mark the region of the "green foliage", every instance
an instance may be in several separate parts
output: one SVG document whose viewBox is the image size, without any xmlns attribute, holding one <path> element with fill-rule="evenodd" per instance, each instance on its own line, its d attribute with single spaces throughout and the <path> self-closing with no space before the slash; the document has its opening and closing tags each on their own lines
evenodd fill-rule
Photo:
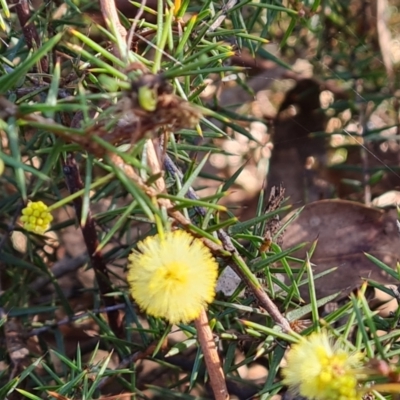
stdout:
<svg viewBox="0 0 400 400">
<path fill-rule="evenodd" d="M 312 276 L 312 248 L 306 261 L 292 256 L 303 244 L 283 251 L 278 242 L 284 227 L 274 234 L 269 249 L 260 252 L 267 222 L 290 209 L 285 204 L 265 214 L 262 194 L 255 217 L 241 222 L 219 201 L 234 188 L 245 162 L 227 180 L 204 170 L 211 154 L 230 155 L 217 143 L 234 131 L 258 146 L 259 142 L 242 123 L 261 119 L 218 104 L 218 96 L 205 100 L 203 95 L 212 80 L 222 87 L 234 79 L 251 94 L 247 67 L 230 64 L 231 56 L 245 53 L 264 61 L 271 60 L 289 71 L 301 52 L 309 51 L 314 70 L 322 80 L 331 80 L 350 89 L 351 96 L 329 106 L 331 112 L 349 111 L 353 119 L 367 103 L 375 110 L 386 104 L 389 113 L 396 113 L 393 94 L 385 88 L 391 84 L 370 37 L 355 34 L 356 26 L 347 24 L 350 11 L 345 1 L 321 1 L 288 2 L 243 0 L 228 8 L 225 2 L 184 0 L 177 11 L 170 2 L 160 2 L 156 11 L 145 7 L 156 19 L 134 21 L 121 15 L 121 22 L 127 28 L 137 23 L 138 33 L 132 35 L 132 50 L 125 44 L 115 23 L 109 29 L 87 20 L 90 1 L 44 2 L 31 13 L 30 21 L 40 37 L 40 46 L 21 29 L 17 14 L 1 0 L 0 137 L 2 141 L 0 152 L 0 268 L 2 280 L 0 303 L 4 322 L 15 317 L 37 342 L 26 365 L 13 376 L 4 370 L 0 376 L 0 398 L 13 394 L 36 400 L 56 393 L 63 398 L 93 399 L 105 393 L 105 382 L 116 381 L 121 392 L 132 393 L 132 398 L 148 398 L 150 392 L 161 398 L 208 398 L 204 384 L 208 379 L 201 348 L 197 348 L 196 331 L 192 325 L 179 325 L 182 335 L 164 351 L 165 340 L 178 327 L 170 327 L 163 320 L 145 316 L 132 304 L 124 276 L 127 256 L 140 240 L 174 224 L 160 200 L 166 200 L 190 222 L 186 229 L 217 246 L 224 245 L 220 232 L 228 234 L 235 250 L 224 248 L 216 255 L 222 269 L 236 264 L 243 281 L 230 295 L 219 294 L 209 310 L 210 323 L 218 340 L 226 378 L 237 391 L 267 399 L 282 391 L 279 369 L 286 345 L 296 339 L 258 306 L 252 293 L 243 293 L 249 283 L 267 293 L 292 325 L 308 317 L 306 334 L 322 325 L 320 310 L 336 296 L 317 299 L 314 286 L 322 274 Z M 323 317 L 336 336 L 354 337 L 354 348 L 384 360 L 398 355 L 397 315 L 391 319 L 380 318 L 370 310 L 363 295 L 352 295 L 350 301 Z M 79 287 L 77 298 L 90 298 L 90 312 L 83 315 L 52 268 L 64 250 L 63 230 L 93 223 L 92 244 L 88 269 L 95 268 L 93 254 L 111 269 L 107 278 L 110 291 L 102 297 L 102 275 L 97 272 L 91 286 Z M 18 221 L 22 209 L 28 200 L 46 202 L 57 215 L 53 227 L 53 240 L 24 231 Z M 139 382 L 138 360 L 149 358 L 168 375 L 162 385 Z M 148 167 L 148 134 L 160 142 L 158 158 L 164 163 L 166 189 L 158 193 L 154 189 L 163 174 Z M 99 340 L 88 350 L 64 340 L 63 325 L 70 321 L 83 336 L 88 329 Z M 262 356 L 268 365 L 269 376 L 256 385 L 242 377 L 238 369 L 256 362 Z M 219 186 L 211 197 L 195 198 L 192 192 L 200 178 L 209 178 Z M 101 308 L 111 304 L 120 308 L 124 334 L 119 336 Z M 369 254 L 368 258 L 396 280 L 399 273 Z M 370 178 L 371 185 L 379 184 L 386 166 L 384 161 Z M 371 129 L 363 139 L 365 144 L 380 140 L 380 129 Z M 300 288 L 309 287 L 310 304 L 302 303 Z M 279 57 L 271 51 L 267 41 L 275 43 L 281 51 Z M 75 164 L 68 161 L 72 154 L 80 179 L 70 178 Z M 192 352 L 190 368 L 181 360 Z M 146 122 L 150 125 L 145 134 L 137 134 Z M 1 353 L 3 360 L 10 356 L 10 347 Z M 167 101 L 177 101 L 170 110 L 165 107 Z M 288 277 L 289 284 L 279 279 L 279 273 Z M 359 88 L 359 79 L 365 83 L 363 92 Z M 140 8 L 140 2 L 132 2 L 132 7 Z M 334 36 L 325 40 L 330 28 Z M 235 356 L 239 351 L 243 356 L 239 362 Z M 125 172 L 135 171 L 137 179 Z M 382 290 L 388 290 L 376 283 L 371 283 Z M 379 337 L 378 329 L 388 332 Z M 35 287 L 39 279 L 47 282 Z"/>
</svg>

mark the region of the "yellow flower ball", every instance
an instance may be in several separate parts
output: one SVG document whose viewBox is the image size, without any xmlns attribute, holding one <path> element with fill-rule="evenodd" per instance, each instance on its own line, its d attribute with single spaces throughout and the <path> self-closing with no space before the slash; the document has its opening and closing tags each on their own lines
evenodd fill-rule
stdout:
<svg viewBox="0 0 400 400">
<path fill-rule="evenodd" d="M 130 254 L 128 266 L 129 270 L 127 279 L 130 287 L 132 296 L 142 310 L 152 316 L 164 318 L 174 325 L 181 322 L 187 323 L 197 318 L 202 310 L 214 300 L 218 269 L 218 265 L 209 250 L 200 240 L 193 237 L 188 233 L 179 230 L 165 233 L 164 238 L 159 235 L 146 238 L 143 242 L 138 243 L 138 248 L 141 252 L 134 251 Z"/>
<path fill-rule="evenodd" d="M 27 206 L 22 209 L 22 215 L 20 219 L 23 225 L 24 229 L 33 232 L 40 234 L 44 234 L 48 229 L 53 218 L 46 205 L 41 201 L 35 202 L 29 202 Z"/>
<path fill-rule="evenodd" d="M 340 347 L 339 343 L 333 344 L 333 340 L 329 337 L 326 331 L 313 333 L 292 346 L 287 355 L 287 364 L 282 373 L 284 378 L 283 383 L 288 386 L 291 390 L 311 400 L 361 400 L 363 395 L 358 386 L 362 364 L 362 354 L 358 352 L 351 353 Z"/>
</svg>

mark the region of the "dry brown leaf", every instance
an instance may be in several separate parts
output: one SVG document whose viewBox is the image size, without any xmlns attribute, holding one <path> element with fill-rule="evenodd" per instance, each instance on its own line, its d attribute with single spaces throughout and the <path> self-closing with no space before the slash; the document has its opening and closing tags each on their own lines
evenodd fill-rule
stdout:
<svg viewBox="0 0 400 400">
<path fill-rule="evenodd" d="M 358 203 L 341 200 L 322 200 L 307 205 L 296 220 L 289 226 L 284 235 L 284 249 L 290 248 L 302 242 L 310 242 L 307 246 L 293 254 L 297 257 L 304 258 L 313 241 L 319 240 L 311 262 L 316 265 L 313 269 L 315 274 L 337 266 L 337 270 L 315 281 L 317 299 L 341 291 L 343 296 L 347 295 L 351 290 L 359 286 L 363 278 L 370 278 L 384 284 L 393 283 L 394 279 L 390 277 L 374 264 L 367 259 L 364 253 L 368 253 L 394 268 L 400 255 L 400 237 L 396 225 L 396 215 L 364 206 Z M 302 286 L 300 292 L 304 299 L 308 299 L 308 286 Z"/>
</svg>

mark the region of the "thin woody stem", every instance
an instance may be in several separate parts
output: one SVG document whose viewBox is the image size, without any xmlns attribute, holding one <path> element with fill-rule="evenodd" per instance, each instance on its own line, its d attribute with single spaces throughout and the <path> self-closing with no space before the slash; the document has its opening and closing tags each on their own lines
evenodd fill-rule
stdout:
<svg viewBox="0 0 400 400">
<path fill-rule="evenodd" d="M 265 310 L 270 314 L 272 318 L 285 332 L 289 332 L 292 330 L 288 321 L 282 314 L 274 303 L 267 294 L 261 287 L 256 285 L 244 274 L 243 274 L 238 262 L 234 262 L 232 265 L 233 269 L 241 278 L 246 284 L 250 289 L 256 298 L 260 303 Z M 231 253 L 233 261 L 236 259 L 244 262 L 241 257 L 237 250 L 234 246 L 229 235 L 223 230 L 219 230 L 217 234 L 219 238 L 223 244 L 223 248 Z"/>
<path fill-rule="evenodd" d="M 114 0 L 100 0 L 100 9 L 106 24 L 109 29 L 115 28 L 117 30 L 116 34 L 119 34 L 124 42 L 126 42 L 127 32 L 123 25 L 120 22 L 117 9 Z M 124 59 L 122 54 L 117 54 L 120 59 Z"/>
<path fill-rule="evenodd" d="M 97 250 L 99 244 L 94 221 L 89 211 L 85 224 L 80 226 L 88 253 L 102 299 L 107 309 L 107 314 L 111 329 L 117 337 L 123 337 L 123 328 L 120 323 L 119 316 L 119 311 L 113 308 L 116 304 L 115 299 L 107 294 L 113 291 L 110 281 L 107 267 L 101 252 Z M 64 173 L 67 185 L 71 194 L 83 189 L 83 185 L 77 164 L 72 154 L 69 154 L 64 164 Z M 76 213 L 77 220 L 81 222 L 82 216 L 82 198 L 80 197 L 73 200 L 73 202 Z"/>
<path fill-rule="evenodd" d="M 21 25 L 22 31 L 27 45 L 29 49 L 35 51 L 41 47 L 41 40 L 35 25 L 31 20 L 31 14 L 29 6 L 29 2 L 26 0 L 14 0 L 15 8 L 18 19 Z M 40 61 L 40 66 L 43 72 L 48 74 L 48 67 L 49 69 L 47 57 L 45 55 Z"/>
<path fill-rule="evenodd" d="M 210 384 L 216 400 L 225 400 L 229 399 L 229 394 L 227 388 L 224 374 L 212 332 L 210 328 L 208 318 L 205 310 L 202 310 L 200 316 L 194 321 L 197 332 L 197 337 L 203 352 L 205 363 L 210 379 Z"/>
</svg>

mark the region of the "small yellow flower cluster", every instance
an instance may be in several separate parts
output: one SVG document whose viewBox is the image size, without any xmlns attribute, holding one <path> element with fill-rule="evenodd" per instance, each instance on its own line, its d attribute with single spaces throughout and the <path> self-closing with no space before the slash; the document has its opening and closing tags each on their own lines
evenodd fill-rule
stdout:
<svg viewBox="0 0 400 400">
<path fill-rule="evenodd" d="M 142 242 L 138 243 L 139 252 L 134 250 L 129 257 L 129 270 L 127 279 L 131 289 L 131 294 L 141 309 L 150 315 L 164 318 L 173 324 L 182 322 L 187 323 L 197 318 L 202 310 L 214 299 L 216 282 L 218 271 L 218 265 L 208 249 L 200 240 L 196 239 L 186 232 L 179 230 L 147 238 Z"/>
<path fill-rule="evenodd" d="M 362 399 L 362 394 L 358 387 L 359 375 L 362 365 L 361 361 L 363 357 L 361 353 L 357 352 L 350 353 L 344 349 L 339 347 L 339 343 L 333 344 L 326 331 L 318 333 L 314 333 L 292 346 L 287 356 L 287 364 L 282 373 L 284 377 L 283 383 L 288 386 L 290 389 L 311 400 L 358 400 Z"/>
<path fill-rule="evenodd" d="M 41 201 L 35 202 L 29 202 L 27 206 L 22 210 L 22 215 L 20 219 L 23 224 L 24 229 L 33 232 L 40 234 L 44 234 L 48 229 L 53 218 L 46 205 Z"/>
</svg>

